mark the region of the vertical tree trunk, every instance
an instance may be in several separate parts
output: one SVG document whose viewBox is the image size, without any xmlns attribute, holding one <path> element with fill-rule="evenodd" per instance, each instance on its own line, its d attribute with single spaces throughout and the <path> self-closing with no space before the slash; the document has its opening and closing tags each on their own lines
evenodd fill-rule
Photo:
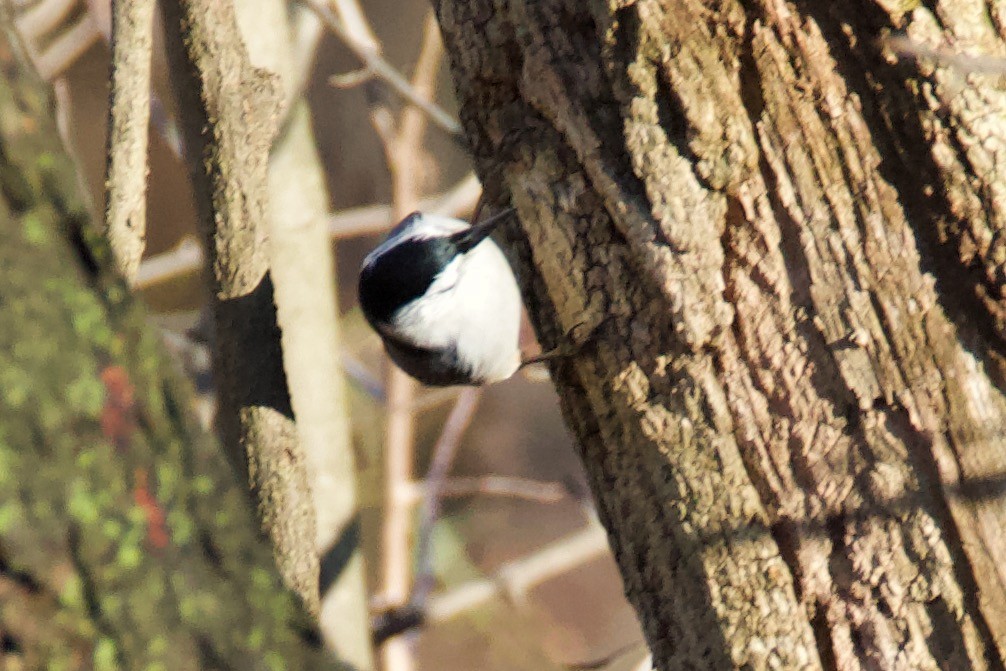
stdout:
<svg viewBox="0 0 1006 671">
<path fill-rule="evenodd" d="M 938 63 L 900 64 L 881 47 L 892 30 L 927 48 L 1000 56 L 1006 53 L 1006 12 L 1001 3 L 786 0 L 609 0 L 441 0 L 437 5 L 468 132 L 485 182 L 502 186 L 521 215 L 511 237 L 527 298 L 544 344 L 585 340 L 581 353 L 552 366 L 566 417 L 577 436 L 622 573 L 660 669 L 1003 669 L 1006 656 L 1006 400 L 1003 395 L 1003 248 L 1006 106 L 998 80 Z"/>
<path fill-rule="evenodd" d="M 107 242 L 96 237 L 77 188 L 73 165 L 60 145 L 49 96 L 13 32 L 8 4 L 0 4 L 0 305 L 0 667 L 14 669 L 231 669 L 328 668 L 334 665 L 321 648 L 307 615 L 282 583 L 251 513 L 247 493 L 215 442 L 192 421 L 190 393 L 163 354 L 161 344 L 115 269 Z"/>
<path fill-rule="evenodd" d="M 268 214 L 268 159 L 282 102 L 278 75 L 252 66 L 242 40 L 231 0 L 163 0 L 166 40 L 202 233 L 212 269 L 210 274 L 215 335 L 214 369 L 219 402 L 218 419 L 222 440 L 234 463 L 247 468 L 248 482 L 255 496 L 262 527 L 272 541 L 276 560 L 287 583 L 301 596 L 311 613 L 319 612 L 319 563 L 316 545 L 316 521 L 304 453 L 297 432 L 285 373 L 267 244 Z"/>
</svg>

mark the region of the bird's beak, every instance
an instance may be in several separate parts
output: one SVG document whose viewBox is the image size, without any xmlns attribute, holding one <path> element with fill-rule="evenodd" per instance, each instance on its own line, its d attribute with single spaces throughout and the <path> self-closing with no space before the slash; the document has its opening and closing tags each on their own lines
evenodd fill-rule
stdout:
<svg viewBox="0 0 1006 671">
<path fill-rule="evenodd" d="M 468 228 L 452 235 L 450 239 L 455 245 L 461 253 L 467 252 L 488 237 L 497 226 L 501 222 L 515 212 L 515 208 L 511 207 L 496 214 L 483 221 L 474 223 Z"/>
</svg>

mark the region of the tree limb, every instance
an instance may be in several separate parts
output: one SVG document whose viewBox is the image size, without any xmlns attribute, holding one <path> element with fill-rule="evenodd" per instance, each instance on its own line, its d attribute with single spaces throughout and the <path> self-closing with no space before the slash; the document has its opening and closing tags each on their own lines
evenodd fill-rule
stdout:
<svg viewBox="0 0 1006 671">
<path fill-rule="evenodd" d="M 108 131 L 108 154 L 107 158 L 105 230 L 121 273 L 130 285 L 134 283 L 145 245 L 147 162 L 151 85 L 151 59 L 154 0 L 112 0 L 112 39 L 111 92 Z"/>
<path fill-rule="evenodd" d="M 267 182 L 268 156 L 280 114 L 281 88 L 276 76 L 253 67 L 248 60 L 230 0 L 163 0 L 167 46 L 186 142 L 188 160 L 200 218 L 200 228 L 211 260 L 215 333 L 215 367 L 219 392 L 218 422 L 224 443 L 236 464 L 245 465 L 264 529 L 272 541 L 280 571 L 313 613 L 318 613 L 318 559 L 315 547 L 315 515 L 302 451 L 293 418 L 284 370 L 265 237 L 268 229 Z"/>
</svg>

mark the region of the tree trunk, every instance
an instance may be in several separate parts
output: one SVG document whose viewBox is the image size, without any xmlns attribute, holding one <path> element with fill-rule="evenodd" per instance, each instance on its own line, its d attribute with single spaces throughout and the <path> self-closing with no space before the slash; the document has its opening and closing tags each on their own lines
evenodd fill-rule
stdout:
<svg viewBox="0 0 1006 671">
<path fill-rule="evenodd" d="M 527 302 L 544 345 L 583 342 L 580 353 L 552 365 L 566 419 L 575 432 L 631 600 L 638 610 L 659 669 L 1003 669 L 1006 652 L 1006 565 L 1004 338 L 1006 104 L 998 77 L 961 70 L 988 59 L 947 57 L 948 49 L 973 56 L 1006 54 L 1006 5 L 973 1 L 667 0 L 441 0 L 437 7 L 470 140 L 485 182 L 511 198 L 522 223 L 509 231 Z M 936 62 L 900 63 L 884 47 L 909 43 L 886 38 L 897 30 Z"/>
<path fill-rule="evenodd" d="M 96 235 L 78 193 L 74 167 L 59 143 L 50 98 L 13 32 L 8 4 L 0 4 L 0 325 L 0 669 L 230 669 L 328 668 L 332 666 L 299 602 L 284 587 L 252 515 L 248 495 L 216 443 L 192 420 L 190 391 L 165 358 L 157 334 L 146 326 L 145 315 L 115 271 L 108 244 Z"/>
<path fill-rule="evenodd" d="M 262 527 L 273 543 L 274 555 L 287 584 L 296 591 L 313 614 L 319 611 L 319 560 L 316 545 L 316 519 L 304 450 L 295 425 L 285 371 L 267 243 L 268 217 L 268 161 L 282 102 L 279 75 L 253 66 L 242 40 L 232 0 L 164 0 L 161 5 L 165 20 L 166 44 L 203 239 L 212 270 L 210 276 L 214 333 L 214 370 L 218 401 L 217 418 L 224 447 L 236 465 L 246 466 L 247 479 L 254 495 Z"/>
</svg>

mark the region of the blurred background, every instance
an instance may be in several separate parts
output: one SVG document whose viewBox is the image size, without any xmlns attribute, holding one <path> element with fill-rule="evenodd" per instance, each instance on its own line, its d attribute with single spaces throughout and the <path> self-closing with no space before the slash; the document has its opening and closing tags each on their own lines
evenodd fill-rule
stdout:
<svg viewBox="0 0 1006 671">
<path fill-rule="evenodd" d="M 595 520 L 584 476 L 546 374 L 531 371 L 458 401 L 459 390 L 410 389 L 409 418 L 416 426 L 408 451 L 416 481 L 421 481 L 453 407 L 461 434 L 441 490 L 442 503 L 434 525 L 420 525 L 418 504 L 411 507 L 405 540 L 417 565 L 415 554 L 427 539 L 434 583 L 425 622 L 407 631 L 408 665 L 421 670 L 536 670 L 578 668 L 637 669 L 646 655 L 639 626 L 623 595 L 621 582 L 604 537 Z M 362 0 L 359 5 L 332 0 L 332 11 L 361 10 L 355 25 L 356 52 L 306 5 L 289 6 L 303 63 L 303 83 L 329 194 L 348 396 L 359 477 L 359 497 L 369 584 L 375 613 L 381 610 L 382 527 L 386 522 L 386 366 L 378 338 L 366 327 L 356 303 L 356 274 L 363 257 L 379 241 L 402 204 L 392 182 L 388 159 L 389 127 L 402 118 L 403 102 L 383 80 L 361 73 L 360 44 L 364 44 L 407 78 L 412 78 L 422 51 L 433 100 L 452 118 L 458 117 L 449 76 L 427 0 Z M 151 133 L 147 246 L 137 285 L 168 345 L 197 385 L 206 422 L 212 417 L 213 393 L 202 313 L 206 293 L 198 251 L 195 214 L 185 163 L 179 158 L 172 121 L 171 95 L 159 30 L 155 25 L 154 106 Z M 66 135 L 77 157 L 97 214 L 102 212 L 109 77 L 108 0 L 38 0 L 20 3 L 22 27 L 44 75 L 53 82 Z M 431 207 L 462 218 L 469 217 L 480 192 L 461 140 L 430 122 L 415 143 L 411 175 L 413 195 Z"/>
</svg>

